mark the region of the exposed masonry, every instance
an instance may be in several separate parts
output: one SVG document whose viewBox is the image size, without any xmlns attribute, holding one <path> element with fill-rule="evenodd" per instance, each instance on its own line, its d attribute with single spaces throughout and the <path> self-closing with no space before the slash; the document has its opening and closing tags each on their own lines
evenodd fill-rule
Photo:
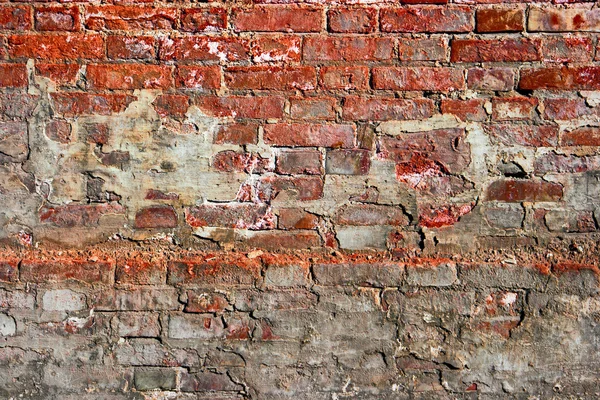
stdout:
<svg viewBox="0 0 600 400">
<path fill-rule="evenodd" d="M 0 1 L 0 398 L 65 399 L 411 399 L 600 398 L 598 346 L 598 230 L 600 226 L 600 10 L 594 2 L 567 0 L 528 2 L 493 0 L 249 0 L 213 2 L 126 0 L 86 1 Z"/>
</svg>

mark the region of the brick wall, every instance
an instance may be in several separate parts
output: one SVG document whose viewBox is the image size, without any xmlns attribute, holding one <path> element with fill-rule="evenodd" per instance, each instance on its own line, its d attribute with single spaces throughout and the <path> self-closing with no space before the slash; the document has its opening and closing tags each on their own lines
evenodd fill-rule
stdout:
<svg viewBox="0 0 600 400">
<path fill-rule="evenodd" d="M 600 222 L 600 8 L 588 1 L 414 0 L 249 0 L 213 2 L 129 0 L 61 1 L 3 1 L 0 11 L 0 398 L 69 399 L 341 399 L 550 398 L 594 398 L 600 396 L 598 345 L 598 230 Z"/>
</svg>

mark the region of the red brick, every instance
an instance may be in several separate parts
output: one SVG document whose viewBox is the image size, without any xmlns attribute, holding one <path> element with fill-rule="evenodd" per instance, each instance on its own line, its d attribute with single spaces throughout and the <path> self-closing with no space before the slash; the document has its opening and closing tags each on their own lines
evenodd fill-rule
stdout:
<svg viewBox="0 0 600 400">
<path fill-rule="evenodd" d="M 560 146 L 600 146 L 600 128 L 596 127 L 582 127 L 566 132 L 562 133 L 560 140 Z"/>
<path fill-rule="evenodd" d="M 295 249 L 304 249 L 317 248 L 322 246 L 321 239 L 318 233 L 313 231 L 299 231 L 295 232 L 281 231 L 271 231 L 267 232 L 258 232 L 244 241 L 248 248 L 260 248 L 272 251 L 277 251 L 282 249 L 286 249 L 290 250 Z M 263 338 L 265 335 L 263 332 Z"/>
<path fill-rule="evenodd" d="M 392 59 L 395 45 L 393 38 L 379 37 L 381 38 L 351 36 L 339 37 L 318 36 L 305 38 L 303 48 L 303 59 L 306 61 L 384 61 Z"/>
<path fill-rule="evenodd" d="M 244 96 L 229 96 L 227 97 L 221 96 L 219 97 L 197 97 L 195 104 L 200 108 L 211 115 L 219 117 L 254 118 L 262 119 L 275 118 L 283 118 L 284 99 L 281 97 L 266 97 Z"/>
<path fill-rule="evenodd" d="M 479 9 L 476 14 L 477 24 L 477 32 L 485 33 L 496 32 L 519 32 L 524 30 L 524 11 L 521 9 Z"/>
<path fill-rule="evenodd" d="M 296 229 L 314 229 L 318 226 L 319 218 L 317 216 L 299 208 L 284 208 L 279 211 L 278 225 L 279 229 L 291 230 Z"/>
<path fill-rule="evenodd" d="M 10 258 L 2 258 L 0 261 L 0 282 L 14 282 L 18 280 L 18 266 L 21 260 L 14 258 L 16 259 Z"/>
<path fill-rule="evenodd" d="M 68 116 L 87 114 L 91 115 L 95 114 L 102 115 L 108 115 L 124 111 L 127 106 L 137 98 L 133 96 L 121 94 L 99 94 L 77 93 L 53 93 L 51 95 L 56 111 L 60 114 Z"/>
<path fill-rule="evenodd" d="M 35 11 L 35 28 L 39 31 L 77 31 L 81 29 L 80 15 L 78 6 L 52 6 L 50 7 L 38 7 Z"/>
<path fill-rule="evenodd" d="M 557 145 L 559 127 L 555 125 L 522 125 L 503 123 L 505 124 L 491 124 L 484 127 L 487 134 L 491 136 L 503 144 L 509 146 L 518 145 L 532 147 L 553 147 Z"/>
<path fill-rule="evenodd" d="M 398 226 L 404 226 L 408 225 L 409 221 L 402 208 L 397 206 L 373 205 L 359 204 L 361 205 L 346 205 L 340 208 L 336 213 L 334 218 L 334 222 L 339 225 L 362 226 L 389 225 Z"/>
<path fill-rule="evenodd" d="M 75 85 L 81 67 L 77 64 L 60 64 L 36 63 L 35 67 L 37 75 L 45 77 L 60 85 Z"/>
<path fill-rule="evenodd" d="M 245 31 L 266 32 L 319 32 L 323 24 L 323 10 L 316 8 L 309 8 L 289 6 L 256 6 L 246 9 L 237 8 L 233 10 L 232 20 L 232 24 L 236 32 Z"/>
<path fill-rule="evenodd" d="M 325 66 L 320 69 L 319 81 L 321 86 L 327 89 L 360 90 L 369 89 L 369 71 L 368 67 L 349 67 Z"/>
<path fill-rule="evenodd" d="M 127 64 L 93 64 L 87 66 L 86 74 L 90 88 L 95 89 L 167 89 L 173 86 L 172 67 L 163 65 Z"/>
<path fill-rule="evenodd" d="M 230 203 L 228 204 L 205 204 L 193 207 L 186 210 L 186 220 L 187 224 L 194 228 L 203 227 L 219 227 L 258 230 L 275 228 L 275 216 L 268 205 L 263 204 L 245 203 Z"/>
<path fill-rule="evenodd" d="M 101 6 L 95 6 L 91 5 L 86 7 L 85 14 L 85 23 L 87 28 L 93 30 L 124 30 L 147 29 L 172 29 L 176 28 L 178 17 L 178 10 L 173 8 L 152 7 L 130 6 L 115 6 L 111 5 Z"/>
<path fill-rule="evenodd" d="M 188 61 L 238 61 L 249 60 L 249 41 L 245 39 L 217 37 L 199 36 L 186 36 L 174 38 L 165 38 L 161 40 L 159 54 L 159 59 L 167 61 L 181 60 Z"/>
<path fill-rule="evenodd" d="M 469 32 L 473 30 L 473 13 L 471 9 L 467 7 L 457 6 L 415 6 L 417 7 L 395 8 L 385 8 L 380 10 L 380 24 L 382 32 Z"/>
<path fill-rule="evenodd" d="M 188 96 L 182 95 L 176 95 L 168 94 L 166 95 L 161 95 L 157 96 L 153 103 L 154 108 L 161 117 L 174 117 L 183 118 L 188 110 L 190 102 Z"/>
<path fill-rule="evenodd" d="M 427 99 L 418 99 L 414 100 L 408 99 L 378 98 L 347 97 L 344 102 L 343 107 L 343 118 L 347 120 L 365 120 L 370 121 L 374 120 L 378 121 L 393 120 L 416 120 L 428 118 L 432 116 L 434 112 L 434 101 Z"/>
<path fill-rule="evenodd" d="M 402 61 L 446 61 L 447 44 L 447 40 L 443 38 L 419 38 L 413 39 L 403 38 L 399 42 L 399 59 Z"/>
<path fill-rule="evenodd" d="M 371 153 L 369 150 L 355 149 L 337 149 L 327 151 L 326 160 L 326 174 L 353 175 L 368 175 L 371 165 Z"/>
<path fill-rule="evenodd" d="M 277 146 L 301 146 L 308 147 L 312 146 L 319 147 L 352 147 L 354 144 L 355 130 L 353 125 L 331 125 L 309 124 L 297 124 L 280 123 L 264 125 L 264 139 L 265 143 Z"/>
<path fill-rule="evenodd" d="M 23 31 L 31 29 L 31 14 L 32 16 L 31 8 L 27 6 L 18 6 L 14 7 L 10 6 L 2 6 L 0 9 L 0 30 L 14 30 Z"/>
<path fill-rule="evenodd" d="M 87 283 L 95 283 L 110 284 L 113 282 L 114 270 L 114 262 L 110 261 L 96 261 L 96 262 L 68 257 L 70 258 L 42 259 L 26 259 L 22 261 L 20 271 L 20 280 L 23 282 L 42 283 L 72 281 L 79 281 Z"/>
<path fill-rule="evenodd" d="M 327 14 L 328 20 L 328 27 L 330 32 L 341 33 L 371 33 L 376 30 L 377 18 L 377 9 L 371 8 L 337 8 L 329 10 Z"/>
<path fill-rule="evenodd" d="M 259 154 L 244 152 L 238 152 L 231 150 L 226 150 L 218 153 L 213 156 L 212 163 L 213 168 L 222 172 L 245 172 L 250 174 L 255 173 L 263 173 L 269 170 L 269 159 L 262 158 Z"/>
<path fill-rule="evenodd" d="M 231 307 L 225 296 L 219 293 L 212 293 L 193 291 L 187 291 L 187 295 L 188 299 L 184 309 L 185 312 L 192 313 L 217 313 L 222 312 Z"/>
<path fill-rule="evenodd" d="M 166 281 L 166 265 L 165 260 L 155 256 L 155 254 L 149 253 L 147 254 L 142 254 L 137 258 L 129 258 L 117 261 L 116 271 L 115 275 L 117 283 L 122 284 L 145 285 L 153 285 L 164 284 Z"/>
<path fill-rule="evenodd" d="M 175 79 L 177 88 L 202 89 L 218 89 L 221 85 L 221 71 L 219 67 L 215 66 L 192 66 L 180 65 L 182 66 L 177 66 Z"/>
<path fill-rule="evenodd" d="M 594 49 L 592 39 L 588 37 L 561 37 L 559 38 L 544 38 L 542 42 L 542 53 L 544 62 L 588 62 L 592 61 L 593 53 Z"/>
<path fill-rule="evenodd" d="M 274 200 L 282 192 L 287 192 L 287 197 L 291 197 L 297 200 L 302 201 L 319 200 L 323 195 L 323 180 L 318 176 L 296 176 L 292 177 L 286 176 L 268 176 L 261 179 L 258 188 L 258 200 L 268 202 Z"/>
<path fill-rule="evenodd" d="M 551 120 L 570 120 L 578 118 L 584 115 L 592 114 L 592 109 L 588 107 L 584 99 L 580 98 L 549 98 L 543 100 L 543 107 L 544 111 L 543 115 L 544 119 Z"/>
<path fill-rule="evenodd" d="M 72 204 L 57 206 L 43 206 L 39 211 L 39 217 L 41 222 L 46 223 L 51 223 L 57 226 L 64 227 L 87 226 L 93 226 L 98 224 L 101 217 L 106 214 L 125 214 L 125 208 L 117 203 L 102 203 L 100 204 Z"/>
<path fill-rule="evenodd" d="M 468 204 L 454 204 L 441 206 L 431 205 L 419 208 L 419 225 L 424 227 L 433 228 L 439 228 L 445 226 L 451 226 L 458 222 L 462 216 L 471 212 L 475 204 L 470 203 Z"/>
<path fill-rule="evenodd" d="M 528 31 L 562 32 L 577 31 L 598 31 L 600 28 L 600 9 L 576 9 L 554 8 L 544 8 L 532 7 L 529 12 L 528 27 Z"/>
<path fill-rule="evenodd" d="M 506 68 L 474 68 L 468 70 L 467 77 L 467 84 L 469 89 L 480 90 L 507 91 L 514 89 L 515 85 L 515 73 L 512 69 Z"/>
<path fill-rule="evenodd" d="M 414 162 L 415 156 L 419 156 L 424 160 L 433 161 L 442 172 L 459 173 L 465 170 L 469 165 L 471 161 L 470 150 L 470 146 L 466 139 L 466 135 L 464 129 L 454 128 L 456 129 L 439 129 L 425 132 L 411 133 L 394 137 L 382 137 L 380 144 L 380 157 L 402 163 Z"/>
<path fill-rule="evenodd" d="M 452 41 L 451 46 L 451 62 L 513 62 L 536 61 L 541 61 L 541 41 L 538 39 L 495 39 L 491 40 L 469 39 L 457 39 Z"/>
<path fill-rule="evenodd" d="M 218 32 L 227 28 L 227 9 L 220 7 L 212 7 L 210 8 L 186 8 L 181 10 L 181 30 L 188 32 Z"/>
<path fill-rule="evenodd" d="M 150 206 L 152 207 L 147 207 L 141 210 L 136 213 L 134 226 L 136 229 L 157 228 L 173 228 L 177 227 L 178 221 L 177 214 L 171 206 Z"/>
<path fill-rule="evenodd" d="M 410 68 L 388 67 L 373 68 L 372 79 L 374 89 L 400 90 L 411 91 L 409 90 L 438 91 L 445 92 L 457 90 L 464 88 L 464 74 L 463 70 L 455 68 L 436 68 L 428 67 Z"/>
<path fill-rule="evenodd" d="M 216 254 L 207 254 L 194 258 L 187 258 L 168 262 L 168 284 L 177 284 L 189 285 L 198 284 L 202 285 L 229 284 L 252 285 L 259 278 L 261 266 L 259 259 L 250 259 L 243 254 L 232 254 L 228 255 Z"/>
<path fill-rule="evenodd" d="M 32 58 L 46 60 L 67 60 L 90 59 L 100 59 L 104 58 L 104 41 L 102 36 L 97 34 L 78 34 L 37 35 L 32 34 L 22 35 L 13 35 L 8 37 L 8 52 L 11 57 L 16 58 Z"/>
<path fill-rule="evenodd" d="M 518 180 L 501 180 L 491 183 L 487 190 L 487 199 L 510 202 L 532 202 L 557 201 L 561 199 L 563 195 L 563 186 L 557 183 L 540 181 Z"/>
<path fill-rule="evenodd" d="M 321 97 L 319 98 L 294 98 L 290 99 L 291 106 L 290 109 L 290 114 L 291 118 L 309 120 L 313 119 L 326 120 L 335 120 L 335 115 L 336 99 L 328 97 L 327 98 Z"/>
<path fill-rule="evenodd" d="M 521 78 L 519 84 L 519 89 L 532 90 L 547 89 L 570 90 L 596 90 L 600 89 L 600 66 L 589 66 L 585 67 L 554 67 L 531 69 L 523 69 L 521 72 Z"/>
<path fill-rule="evenodd" d="M 600 169 L 600 158 L 593 156 L 587 157 L 583 156 L 558 154 L 551 152 L 535 159 L 534 166 L 535 175 L 543 175 L 549 172 L 562 173 L 579 173 Z"/>
<path fill-rule="evenodd" d="M 155 39 L 151 36 L 134 36 L 112 35 L 107 37 L 106 42 L 108 58 L 113 59 L 136 60 L 147 60 L 156 58 L 155 47 Z"/>
<path fill-rule="evenodd" d="M 322 174 L 323 170 L 322 165 L 322 156 L 320 151 L 311 149 L 279 150 L 276 160 L 276 172 L 280 174 L 313 174 L 317 175 Z"/>
<path fill-rule="evenodd" d="M 23 64 L 14 64 L 2 63 L 0 66 L 0 87 L 23 87 L 27 86 L 28 82 L 28 76 L 26 66 Z"/>
<path fill-rule="evenodd" d="M 486 99 L 475 99 L 464 100 L 448 99 L 443 99 L 441 103 L 441 110 L 443 114 L 450 114 L 454 115 L 463 121 L 485 121 L 488 116 L 484 107 Z"/>
<path fill-rule="evenodd" d="M 296 89 L 301 90 L 311 90 L 315 88 L 316 84 L 316 70 L 312 67 L 272 67 L 252 66 L 250 67 L 234 67 L 228 68 L 225 72 L 225 82 L 228 87 L 232 89 L 255 89 L 292 90 Z"/>
<path fill-rule="evenodd" d="M 521 97 L 512 97 L 508 98 L 492 98 L 492 118 L 499 121 L 510 120 L 508 121 L 519 120 L 530 120 L 534 118 L 535 114 L 535 110 L 538 104 L 538 100 L 535 98 Z"/>
<path fill-rule="evenodd" d="M 218 144 L 224 144 L 224 143 L 241 145 L 256 144 L 258 139 L 258 124 L 234 124 L 230 125 L 220 125 L 216 134 L 214 142 Z"/>
<path fill-rule="evenodd" d="M 179 195 L 175 193 L 171 192 L 166 192 L 156 189 L 148 189 L 146 193 L 145 200 L 177 200 L 179 199 Z"/>
<path fill-rule="evenodd" d="M 47 123 L 45 127 L 45 133 L 48 138 L 57 142 L 65 144 L 71 143 L 72 139 L 72 128 L 70 124 L 66 121 L 62 120 L 54 120 Z"/>
<path fill-rule="evenodd" d="M 265 35 L 259 36 L 251 43 L 252 60 L 256 63 L 283 62 L 300 61 L 301 56 L 302 38 L 298 36 Z"/>
</svg>

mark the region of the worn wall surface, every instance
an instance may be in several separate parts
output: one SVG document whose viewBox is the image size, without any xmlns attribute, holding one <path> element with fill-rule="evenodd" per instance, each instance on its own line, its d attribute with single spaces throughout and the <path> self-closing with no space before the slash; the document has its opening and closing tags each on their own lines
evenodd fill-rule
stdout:
<svg viewBox="0 0 600 400">
<path fill-rule="evenodd" d="M 248 0 L 212 2 L 175 0 L 1 1 L 0 6 L 0 399 L 334 399 L 591 399 L 600 397 L 600 299 L 598 295 L 598 231 L 600 224 L 600 10 L 593 1 L 454 0 Z"/>
</svg>

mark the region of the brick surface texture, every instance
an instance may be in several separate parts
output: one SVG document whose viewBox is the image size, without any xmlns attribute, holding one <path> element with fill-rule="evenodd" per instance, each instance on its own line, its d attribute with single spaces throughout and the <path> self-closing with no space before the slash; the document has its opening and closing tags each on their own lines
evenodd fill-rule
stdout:
<svg viewBox="0 0 600 400">
<path fill-rule="evenodd" d="M 595 399 L 600 397 L 600 245 L 600 7 L 588 0 L 163 0 L 0 0 L 0 399 L 71 400 L 236 400 Z"/>
</svg>

